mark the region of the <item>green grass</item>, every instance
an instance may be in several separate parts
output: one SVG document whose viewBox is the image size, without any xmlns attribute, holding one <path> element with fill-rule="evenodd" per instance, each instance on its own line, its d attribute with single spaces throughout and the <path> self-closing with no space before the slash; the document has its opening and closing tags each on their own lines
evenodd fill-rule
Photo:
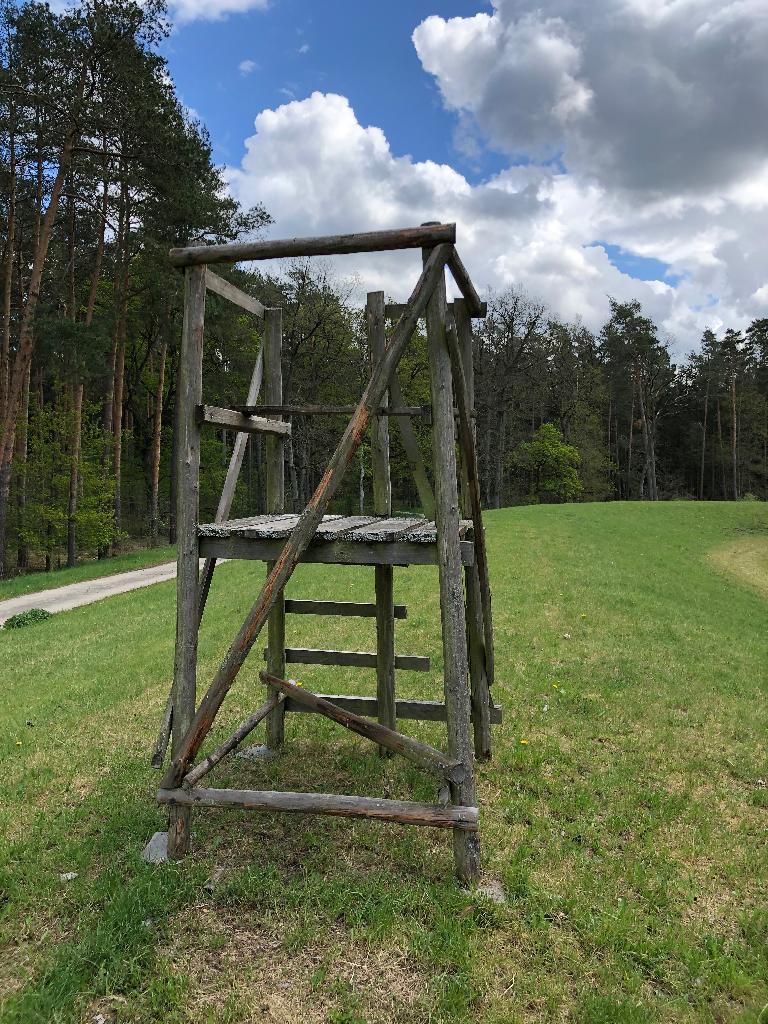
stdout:
<svg viewBox="0 0 768 1024">
<path fill-rule="evenodd" d="M 48 572 L 36 572 L 0 580 L 0 601 L 105 576 L 156 565 L 176 558 L 176 546 L 162 546 L 157 548 L 145 549 L 105 559 L 93 559 L 82 563 L 72 568 L 63 568 Z"/>
<path fill-rule="evenodd" d="M 207 811 L 195 815 L 196 852 L 182 864 L 151 868 L 140 861 L 141 846 L 164 821 L 152 798 L 159 777 L 146 766 L 173 661 L 173 584 L 166 584 L 58 615 L 34 629 L 0 634 L 4 662 L 1 743 L 4 901 L 0 905 L 0 1020 L 11 1023 L 91 1021 L 96 1013 L 119 1022 L 421 1022 L 637 1024 L 648 1022 L 764 1022 L 768 1016 L 766 665 L 768 654 L 765 593 L 721 552 L 768 545 L 768 511 L 763 506 L 680 503 L 519 508 L 487 515 L 497 642 L 497 699 L 506 708 L 492 763 L 478 767 L 485 876 L 503 882 L 509 900 L 501 907 L 453 882 L 450 837 L 441 832 L 336 820 Z M 224 764 L 210 778 L 220 785 L 365 793 L 433 800 L 432 782 L 401 759 L 382 762 L 368 744 L 310 716 L 289 716 L 285 754 L 269 765 Z M 430 674 L 398 674 L 402 695 L 438 696 L 440 680 L 436 570 L 415 568 L 396 573 L 396 599 L 409 605 L 409 618 L 398 624 L 398 650 L 432 655 Z M 205 686 L 264 577 L 260 566 L 230 562 L 217 572 L 201 637 L 201 680 Z M 288 587 L 291 596 L 371 599 L 371 570 L 304 566 Z M 288 641 L 298 646 L 370 647 L 373 622 L 292 616 Z M 261 699 L 255 655 L 238 678 L 210 742 L 215 743 Z M 373 692 L 372 674 L 310 667 L 299 676 L 311 688 Z M 440 745 L 438 725 L 407 723 L 407 731 Z"/>
</svg>

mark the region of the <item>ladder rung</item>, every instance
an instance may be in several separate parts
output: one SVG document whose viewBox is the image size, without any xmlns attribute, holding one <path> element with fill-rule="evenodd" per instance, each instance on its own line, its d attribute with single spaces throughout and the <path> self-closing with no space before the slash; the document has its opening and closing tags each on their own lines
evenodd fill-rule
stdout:
<svg viewBox="0 0 768 1024">
<path fill-rule="evenodd" d="M 287 613 L 300 614 L 331 615 L 361 617 L 376 617 L 376 603 L 365 603 L 341 601 L 302 600 L 296 599 L 285 599 L 285 609 Z M 403 619 L 407 618 L 407 606 L 395 604 L 394 609 L 394 618 Z"/>
<path fill-rule="evenodd" d="M 366 667 L 375 668 L 377 664 L 377 654 L 370 652 L 344 651 L 319 649 L 287 648 L 285 652 L 285 661 L 290 664 L 330 665 L 353 667 Z M 395 655 L 395 669 L 426 672 L 430 670 L 430 661 L 429 657 L 414 655 Z M 265 660 L 268 652 L 264 650 Z"/>
</svg>

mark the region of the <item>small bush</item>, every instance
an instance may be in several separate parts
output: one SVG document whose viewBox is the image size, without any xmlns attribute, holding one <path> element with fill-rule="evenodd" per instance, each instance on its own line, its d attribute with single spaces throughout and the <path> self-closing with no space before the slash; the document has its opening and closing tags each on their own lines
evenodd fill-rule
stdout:
<svg viewBox="0 0 768 1024">
<path fill-rule="evenodd" d="M 5 625 L 5 629 L 13 629 L 20 628 L 46 620 L 51 617 L 51 613 L 44 609 L 40 608 L 33 608 L 13 616 L 6 620 Z"/>
</svg>

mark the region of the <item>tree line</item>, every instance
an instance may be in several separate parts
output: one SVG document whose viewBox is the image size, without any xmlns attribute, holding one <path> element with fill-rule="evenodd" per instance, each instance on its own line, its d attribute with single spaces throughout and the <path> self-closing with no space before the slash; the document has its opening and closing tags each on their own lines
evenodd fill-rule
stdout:
<svg viewBox="0 0 768 1024">
<path fill-rule="evenodd" d="M 244 210 L 228 195 L 205 129 L 181 104 L 158 46 L 168 30 L 164 0 L 86 0 L 70 13 L 54 14 L 44 3 L 4 3 L 0 8 L 0 152 L 2 159 L 0 343 L 0 566 L 4 572 L 74 563 L 82 553 L 106 555 L 125 544 L 175 539 L 174 425 L 183 282 L 166 260 L 171 246 L 249 237 L 271 222 L 263 207 Z M 519 289 L 490 295 L 488 318 L 476 322 L 477 431 L 483 498 L 488 507 L 535 501 L 689 498 L 724 500 L 768 496 L 768 320 L 757 320 L 745 331 L 705 332 L 700 349 L 676 367 L 668 343 L 637 303 L 611 303 L 610 317 L 599 332 L 563 322 Z M 369 371 L 363 312 L 352 301 L 354 289 L 319 261 L 299 261 L 272 273 L 236 268 L 224 272 L 239 287 L 284 310 L 284 388 L 286 402 L 342 405 L 356 402 Z M 204 359 L 206 402 L 235 406 L 243 401 L 261 337 L 251 316 L 209 294 Z M 343 418 L 297 418 L 285 453 L 288 506 L 299 510 L 307 501 L 344 426 Z M 204 434 L 201 515 L 213 516 L 233 441 L 230 432 Z M 258 435 L 250 440 L 232 515 L 263 511 L 264 454 Z M 413 406 L 429 402 L 425 339 L 417 333 L 399 372 L 404 400 Z M 370 507 L 370 452 L 366 446 L 337 503 L 341 511 Z M 393 493 L 400 508 L 415 507 L 417 495 L 393 425 Z M 428 464 L 429 425 L 420 419 L 413 424 Z"/>
</svg>

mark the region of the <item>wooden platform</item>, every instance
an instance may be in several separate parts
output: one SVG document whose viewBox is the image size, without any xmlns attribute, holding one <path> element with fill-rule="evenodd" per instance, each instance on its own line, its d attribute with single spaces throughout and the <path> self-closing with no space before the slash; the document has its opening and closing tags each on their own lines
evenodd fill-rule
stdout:
<svg viewBox="0 0 768 1024">
<path fill-rule="evenodd" d="M 437 564 L 436 529 L 434 522 L 418 517 L 347 516 L 329 515 L 324 517 L 316 535 L 304 553 L 301 561 L 340 564 L 388 565 Z M 234 558 L 272 561 L 277 558 L 301 517 L 292 514 L 258 516 L 198 526 L 201 557 Z M 473 523 L 462 519 L 460 526 L 460 540 L 462 560 L 465 565 L 474 564 Z"/>
</svg>

